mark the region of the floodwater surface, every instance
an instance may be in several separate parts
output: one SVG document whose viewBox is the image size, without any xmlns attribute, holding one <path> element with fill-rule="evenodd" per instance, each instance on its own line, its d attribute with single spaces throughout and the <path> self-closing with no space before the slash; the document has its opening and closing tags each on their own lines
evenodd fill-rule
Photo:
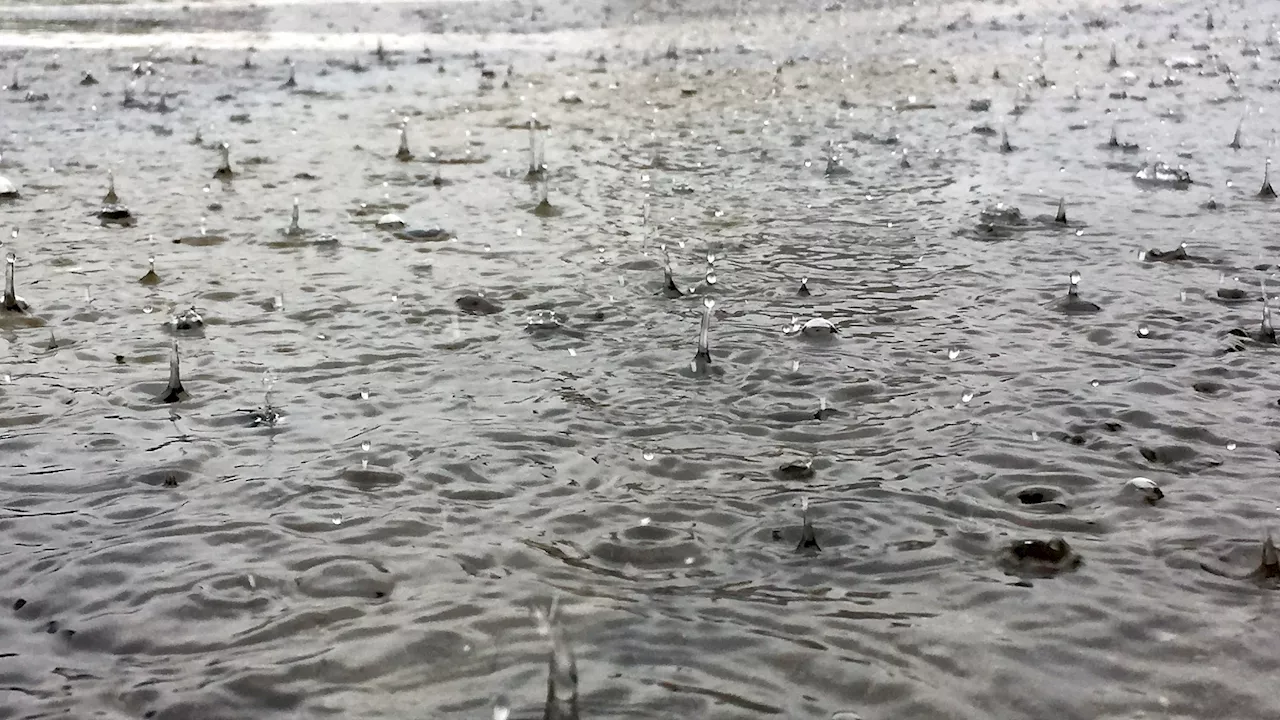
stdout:
<svg viewBox="0 0 1280 720">
<path fill-rule="evenodd" d="M 0 171 L 17 193 L 0 199 L 1 245 L 29 310 L 0 317 L 0 718 L 463 718 L 543 716 L 550 645 L 529 613 L 556 600 L 560 625 L 575 651 L 582 718 L 1083 719 L 1280 717 L 1277 588 L 1261 549 L 1280 512 L 1280 350 L 1262 319 L 1279 257 L 1275 201 L 1259 196 L 1274 140 L 1280 58 L 1274 4 L 737 2 L 731 3 L 313 2 L 0 3 Z M 176 342 L 183 393 L 165 391 Z"/>
</svg>

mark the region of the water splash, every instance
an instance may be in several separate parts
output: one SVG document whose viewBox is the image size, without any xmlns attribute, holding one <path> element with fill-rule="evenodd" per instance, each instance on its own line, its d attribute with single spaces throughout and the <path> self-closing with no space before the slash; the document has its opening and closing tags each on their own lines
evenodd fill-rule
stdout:
<svg viewBox="0 0 1280 720">
<path fill-rule="evenodd" d="M 1258 198 L 1269 199 L 1277 198 L 1277 193 L 1273 188 L 1269 179 L 1269 171 L 1271 163 L 1270 158 L 1267 158 L 1264 167 L 1264 176 L 1261 188 L 1258 194 Z"/>
<path fill-rule="evenodd" d="M 539 124 L 535 112 L 531 117 L 528 124 L 529 132 L 529 149 L 528 158 L 529 166 L 525 179 L 530 181 L 544 179 L 546 172 L 546 167 L 542 142 L 539 133 Z"/>
<path fill-rule="evenodd" d="M 287 79 L 281 86 L 282 89 L 292 89 L 297 87 L 296 74 L 296 68 L 294 62 L 289 62 L 289 74 Z"/>
<path fill-rule="evenodd" d="M 229 143 L 223 142 L 219 147 L 221 158 L 220 165 L 213 175 L 217 179 L 230 179 L 235 174 L 232 168 L 230 160 Z"/>
<path fill-rule="evenodd" d="M 535 608 L 533 613 L 539 634 L 550 639 L 551 645 L 548 660 L 548 679 L 546 703 L 544 709 L 543 720 L 579 720 L 578 695 L 578 674 L 574 652 L 559 617 L 557 600 L 553 600 L 548 610 L 544 611 L 540 608 Z"/>
<path fill-rule="evenodd" d="M 1245 118 L 1242 116 L 1236 128 L 1231 141 L 1228 145 L 1229 148 L 1237 150 L 1241 149 L 1242 145 L 1241 143 L 1242 129 Z"/>
<path fill-rule="evenodd" d="M 108 169 L 108 189 L 102 201 L 104 205 L 115 205 L 120 203 L 119 198 L 115 187 L 113 170 Z"/>
<path fill-rule="evenodd" d="M 159 399 L 165 403 L 176 403 L 188 398 L 189 394 L 183 386 L 180 376 L 180 356 L 178 343 L 174 341 L 172 348 L 169 377 L 164 391 Z"/>
<path fill-rule="evenodd" d="M 816 533 L 809 514 L 809 502 L 808 498 L 802 498 L 801 504 L 802 518 L 802 522 L 801 537 L 796 547 L 796 552 L 820 552 L 821 548 L 817 542 Z"/>
<path fill-rule="evenodd" d="M 204 325 L 204 320 L 194 306 L 174 313 L 169 322 L 174 330 L 182 332 L 195 331 L 203 329 Z"/>
<path fill-rule="evenodd" d="M 704 307 L 698 339 L 698 348 L 690 368 L 697 374 L 704 374 L 710 371 L 712 360 L 709 348 L 709 333 L 715 302 L 714 298 L 706 297 L 703 302 Z"/>
<path fill-rule="evenodd" d="M 402 162 L 406 162 L 412 160 L 414 156 L 410 150 L 407 135 L 407 131 L 408 117 L 402 119 L 399 131 L 399 146 L 396 155 L 396 159 Z"/>
<path fill-rule="evenodd" d="M 252 411 L 251 415 L 253 426 L 260 426 L 273 427 L 283 420 L 283 416 L 279 409 L 273 404 L 272 394 L 276 380 L 272 372 L 268 370 L 263 374 L 264 398 L 262 406 Z"/>
<path fill-rule="evenodd" d="M 146 274 L 140 278 L 138 282 L 142 284 L 151 286 L 159 284 L 162 280 L 155 270 L 155 258 L 151 256 L 148 260 L 148 270 Z"/>
<path fill-rule="evenodd" d="M 3 308 L 4 312 L 25 313 L 29 308 L 28 303 L 16 294 L 15 280 L 14 276 L 16 263 L 16 255 L 11 252 L 6 254 L 5 281 L 3 300 Z"/>
<path fill-rule="evenodd" d="M 676 284 L 673 278 L 670 256 L 665 245 L 661 249 L 664 260 L 663 270 L 664 274 L 664 282 L 662 291 L 665 296 L 669 298 L 676 298 L 680 297 L 684 294 Z"/>
<path fill-rule="evenodd" d="M 803 277 L 800 284 L 796 294 L 801 297 L 807 297 L 811 296 L 811 292 L 807 284 L 808 279 L 807 277 Z"/>
<path fill-rule="evenodd" d="M 1002 128 L 1001 133 L 1001 139 L 1000 152 L 1005 153 L 1011 153 L 1014 149 L 1009 140 L 1007 129 Z"/>
<path fill-rule="evenodd" d="M 291 219 L 289 227 L 285 231 L 286 236 L 298 236 L 305 232 L 300 226 L 300 211 L 299 198 L 295 196 L 293 200 L 291 212 Z"/>
<path fill-rule="evenodd" d="M 1066 224 L 1068 221 L 1065 206 L 1065 198 L 1060 198 L 1060 199 L 1054 221 L 1060 224 Z"/>
<path fill-rule="evenodd" d="M 1117 48 L 1115 43 L 1113 42 L 1110 47 L 1110 54 L 1108 64 L 1108 69 L 1114 69 L 1119 67 L 1119 64 L 1117 56 Z"/>
</svg>

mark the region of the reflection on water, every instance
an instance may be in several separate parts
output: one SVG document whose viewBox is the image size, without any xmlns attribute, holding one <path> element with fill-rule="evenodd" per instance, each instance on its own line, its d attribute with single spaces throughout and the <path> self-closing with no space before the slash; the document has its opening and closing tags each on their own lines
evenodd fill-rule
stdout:
<svg viewBox="0 0 1280 720">
<path fill-rule="evenodd" d="M 1175 6 L 952 3 L 883 7 L 835 3 L 512 3 L 500 2 L 0 4 L 0 244 L 13 280 L 0 319 L 1 716 L 204 718 L 352 716 L 988 718 L 1274 717 L 1276 550 L 1277 379 L 1267 280 L 1277 269 L 1268 174 L 1277 61 L 1274 8 Z"/>
</svg>

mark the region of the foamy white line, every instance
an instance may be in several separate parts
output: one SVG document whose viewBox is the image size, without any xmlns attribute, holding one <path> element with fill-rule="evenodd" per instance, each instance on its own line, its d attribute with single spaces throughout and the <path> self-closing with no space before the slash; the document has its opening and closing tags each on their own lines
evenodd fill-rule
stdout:
<svg viewBox="0 0 1280 720">
<path fill-rule="evenodd" d="M 473 3 L 494 2 L 498 0 L 328 0 L 233 0 L 226 2 L 215 0 L 180 0 L 173 2 L 139 2 L 107 5 L 82 3 L 76 4 L 44 4 L 33 2 L 17 4 L 0 3 L 0 15 L 14 14 L 23 16 L 54 12 L 91 12 L 96 16 L 158 10 L 180 12 L 184 6 L 191 10 L 243 10 L 266 7 L 308 5 L 319 7 L 347 5 L 381 6 L 415 4 L 423 6 L 450 3 L 469 2 Z"/>
<path fill-rule="evenodd" d="M 261 51 L 302 50 L 359 51 L 373 49 L 380 41 L 387 50 L 420 51 L 425 47 L 444 52 L 497 51 L 543 51 L 561 49 L 571 42 L 576 48 L 597 47 L 618 42 L 639 48 L 649 46 L 625 42 L 630 35 L 612 30 L 557 30 L 549 33 L 494 33 L 480 34 L 446 33 L 440 34 L 422 33 L 391 35 L 366 33 L 216 32 L 156 32 L 140 34 L 57 32 L 0 32 L 0 47 L 51 49 L 98 49 L 153 48 L 167 50 L 203 49 L 210 50 L 242 50 L 251 46 Z"/>
</svg>

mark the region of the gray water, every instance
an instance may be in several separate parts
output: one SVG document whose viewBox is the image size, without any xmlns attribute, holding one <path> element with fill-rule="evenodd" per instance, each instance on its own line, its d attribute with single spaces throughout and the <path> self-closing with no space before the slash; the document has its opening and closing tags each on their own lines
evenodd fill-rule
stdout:
<svg viewBox="0 0 1280 720">
<path fill-rule="evenodd" d="M 0 319 L 0 717 L 219 718 L 482 718 L 504 696 L 518 718 L 542 715 L 549 646 L 529 614 L 555 597 L 577 657 L 583 718 L 1276 718 L 1276 585 L 1253 577 L 1264 536 L 1279 525 L 1276 347 L 1227 334 L 1260 324 L 1262 282 L 1276 273 L 1275 204 L 1256 198 L 1274 141 L 1280 61 L 1273 3 L 1242 3 L 1204 4 L 774 3 L 458 3 L 168 2 L 116 5 L 0 3 L 0 83 L 22 88 L 0 92 L 0 171 L 21 193 L 0 203 L 1 239 L 30 312 Z M 1010 542 L 1064 538 L 1083 562 L 1030 574 L 1008 561 Z M 553 212 L 536 213 L 540 188 L 528 180 L 529 119 L 537 113 Z M 98 222 L 109 171 L 137 223 L 125 228 Z M 713 298 L 710 374 L 690 372 L 706 297 Z M 1140 183 L 1134 175 L 1157 159 L 1191 173 L 1191 185 Z M 187 400 L 160 403 L 176 338 Z M 1152 506 L 1122 492 L 1135 475 L 1156 480 L 1166 497 Z M 1072 270 L 1095 314 L 1060 312 Z M 390 211 L 416 230 L 445 229 L 427 240 L 374 227 Z M 785 332 L 817 316 L 840 329 L 826 341 Z M 503 310 L 465 315 L 455 300 L 479 292 Z M 1185 244 L 1194 261 L 1151 262 L 1140 254 Z M 176 332 L 166 320 L 195 305 L 204 329 Z M 662 295 L 664 245 L 683 297 Z M 799 551 L 805 500 L 818 547 Z M 254 423 L 267 387 L 279 421 Z M 224 141 L 236 176 L 214 179 Z M 402 118 L 414 160 L 395 160 Z M 285 234 L 295 196 L 302 234 Z M 545 310 L 564 324 L 530 332 Z M 153 256 L 159 284 L 140 283 Z M 1015 227 L 997 203 L 1021 210 Z M 1052 222 L 1061 197 L 1069 222 Z"/>
</svg>

